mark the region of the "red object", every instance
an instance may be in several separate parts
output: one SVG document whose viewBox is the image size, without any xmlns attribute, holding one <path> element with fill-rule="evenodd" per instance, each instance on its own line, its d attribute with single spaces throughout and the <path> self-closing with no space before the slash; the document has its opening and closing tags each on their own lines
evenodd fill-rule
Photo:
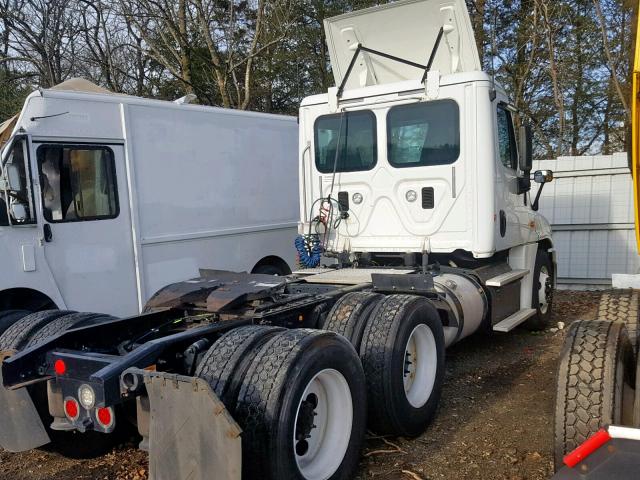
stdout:
<svg viewBox="0 0 640 480">
<path fill-rule="evenodd" d="M 100 424 L 104 427 L 110 427 L 113 422 L 113 416 L 112 409 L 108 407 L 102 407 L 97 410 L 97 419 Z"/>
<path fill-rule="evenodd" d="M 606 429 L 601 429 L 594 434 L 574 450 L 565 456 L 563 460 L 564 464 L 571 468 L 578 464 L 603 445 L 609 441 L 611 437 Z"/>
<path fill-rule="evenodd" d="M 69 419 L 74 420 L 78 418 L 79 412 L 79 406 L 78 402 L 74 399 L 67 399 L 64 403 L 64 407 L 65 413 Z"/>
<path fill-rule="evenodd" d="M 61 359 L 59 359 L 54 362 L 54 370 L 57 376 L 58 375 L 63 375 L 66 371 L 66 366 L 65 362 Z"/>
</svg>

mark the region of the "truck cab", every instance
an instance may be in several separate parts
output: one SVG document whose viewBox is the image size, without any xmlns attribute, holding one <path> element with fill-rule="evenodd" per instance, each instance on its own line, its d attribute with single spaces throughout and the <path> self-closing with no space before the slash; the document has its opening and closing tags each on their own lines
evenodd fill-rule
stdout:
<svg viewBox="0 0 640 480">
<path fill-rule="evenodd" d="M 460 250 L 479 260 L 524 244 L 550 240 L 549 222 L 532 209 L 529 197 L 531 158 L 529 129 L 519 124 L 521 117 L 511 104 L 504 90 L 481 67 L 466 8 L 462 1 L 432 1 L 428 2 L 403 2 L 404 14 L 395 21 L 393 5 L 346 14 L 327 21 L 325 25 L 336 84 L 328 93 L 305 98 L 300 110 L 301 184 L 301 233 L 308 232 L 321 207 L 334 210 L 333 224 L 328 223 L 325 250 L 336 254 L 346 252 L 355 257 L 365 256 L 380 264 L 394 255 L 410 253 L 449 254 Z M 323 207 L 317 198 L 335 199 Z M 428 72 L 424 65 L 431 56 Z"/>
</svg>

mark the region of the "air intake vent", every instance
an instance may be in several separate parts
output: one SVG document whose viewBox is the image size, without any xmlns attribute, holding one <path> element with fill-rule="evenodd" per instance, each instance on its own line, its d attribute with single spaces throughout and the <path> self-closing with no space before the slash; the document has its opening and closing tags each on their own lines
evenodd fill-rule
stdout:
<svg viewBox="0 0 640 480">
<path fill-rule="evenodd" d="M 423 187 L 422 190 L 422 209 L 434 209 L 434 191 L 433 187 Z"/>
<path fill-rule="evenodd" d="M 339 208 L 340 212 L 345 212 L 349 211 L 349 196 L 348 192 L 343 191 L 338 193 L 338 200 Z"/>
</svg>

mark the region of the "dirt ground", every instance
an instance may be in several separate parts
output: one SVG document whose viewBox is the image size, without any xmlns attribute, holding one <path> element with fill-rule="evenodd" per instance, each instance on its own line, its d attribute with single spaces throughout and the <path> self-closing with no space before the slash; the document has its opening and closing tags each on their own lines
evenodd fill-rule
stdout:
<svg viewBox="0 0 640 480">
<path fill-rule="evenodd" d="M 473 336 L 447 351 L 447 371 L 442 399 L 435 421 L 418 439 L 368 437 L 357 480 L 380 479 L 434 480 L 439 479 L 548 479 L 552 471 L 552 436 L 554 381 L 557 356 L 567 327 L 575 319 L 594 318 L 600 294 L 592 292 L 558 291 L 555 296 L 554 318 L 550 330 L 536 334 L 521 330 L 489 337 Z M 0 450 L 0 479 L 15 480 L 73 479 L 138 480 L 148 478 L 146 454 L 136 449 L 133 444 L 120 446 L 108 455 L 92 460 L 70 460 L 42 450 L 36 450 L 20 454 L 11 454 Z M 556 329 L 557 322 L 564 322 L 565 330 Z"/>
</svg>

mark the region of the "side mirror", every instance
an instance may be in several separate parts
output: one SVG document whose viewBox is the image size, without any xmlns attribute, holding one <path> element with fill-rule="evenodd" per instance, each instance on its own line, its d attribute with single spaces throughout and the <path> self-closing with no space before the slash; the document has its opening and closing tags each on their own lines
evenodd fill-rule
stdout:
<svg viewBox="0 0 640 480">
<path fill-rule="evenodd" d="M 10 212 L 12 217 L 16 223 L 22 223 L 27 222 L 28 218 L 26 206 L 21 203 L 11 202 L 10 207 Z"/>
<path fill-rule="evenodd" d="M 13 191 L 22 191 L 22 184 L 21 180 L 20 169 L 16 165 L 12 164 L 7 164 L 5 168 L 6 168 L 7 181 L 9 189 Z"/>
<path fill-rule="evenodd" d="M 532 168 L 532 130 L 531 126 L 527 124 L 528 125 L 522 125 L 519 130 L 519 169 L 527 178 Z"/>
<path fill-rule="evenodd" d="M 534 181 L 539 184 L 542 184 L 550 182 L 554 179 L 552 170 L 539 170 L 535 172 L 534 173 Z"/>
<path fill-rule="evenodd" d="M 550 170 L 539 170 L 534 172 L 534 181 L 540 185 L 533 203 L 531 205 L 532 210 L 537 211 L 538 207 L 539 199 L 542 191 L 545 184 L 553 180 L 553 172 Z"/>
</svg>

